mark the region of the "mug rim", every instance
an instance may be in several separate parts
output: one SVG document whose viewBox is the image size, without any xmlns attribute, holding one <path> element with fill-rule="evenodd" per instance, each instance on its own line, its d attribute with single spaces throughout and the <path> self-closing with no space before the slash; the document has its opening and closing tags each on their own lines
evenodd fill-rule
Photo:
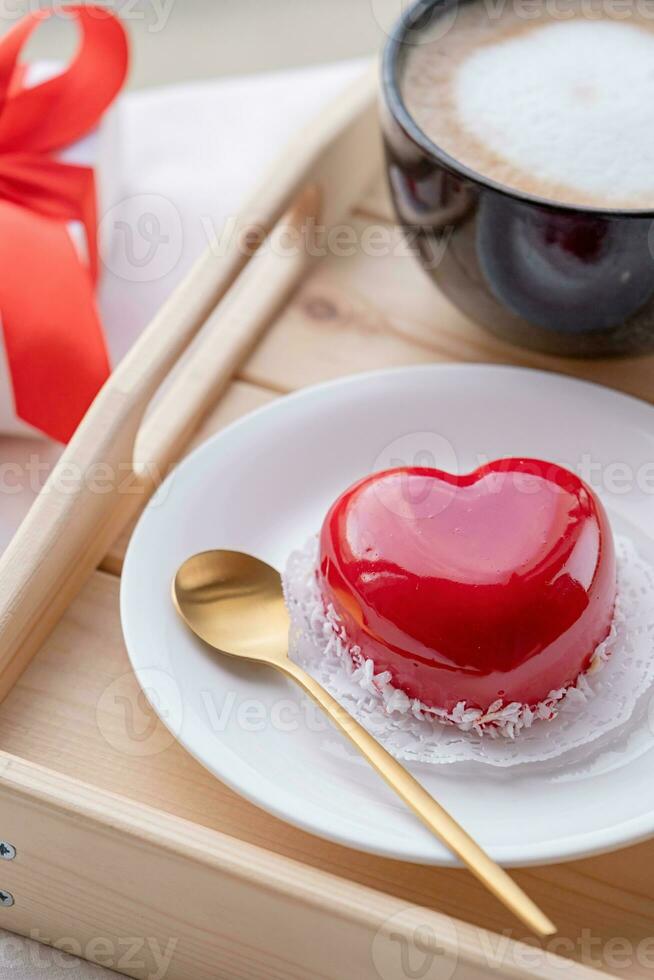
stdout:
<svg viewBox="0 0 654 980">
<path fill-rule="evenodd" d="M 426 154 L 455 175 L 475 184 L 508 198 L 558 213 L 579 214 L 601 218 L 654 219 L 654 208 L 613 208 L 560 202 L 516 189 L 484 175 L 458 160 L 429 138 L 409 111 L 403 97 L 399 80 L 399 58 L 408 34 L 415 29 L 415 22 L 432 8 L 439 6 L 459 6 L 462 0 L 413 0 L 412 4 L 405 10 L 392 27 L 382 57 L 382 88 L 386 104 L 396 122 L 406 137 Z M 463 0 L 464 3 L 477 3 L 481 0 Z"/>
</svg>

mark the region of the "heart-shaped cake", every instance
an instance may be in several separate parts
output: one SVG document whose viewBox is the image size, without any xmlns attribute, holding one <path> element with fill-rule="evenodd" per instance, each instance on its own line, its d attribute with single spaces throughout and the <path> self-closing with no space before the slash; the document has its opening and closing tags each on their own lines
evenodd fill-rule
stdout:
<svg viewBox="0 0 654 980">
<path fill-rule="evenodd" d="M 345 492 L 332 506 L 321 529 L 318 578 L 325 605 L 332 606 L 351 652 L 373 662 L 376 672 L 389 671 L 393 685 L 428 706 L 451 711 L 461 703 L 484 711 L 498 702 L 537 706 L 554 693 L 575 683 L 610 630 L 616 593 L 616 569 L 612 534 L 604 508 L 590 488 L 573 473 L 555 464 L 529 459 L 503 459 L 461 477 L 430 468 L 398 468 L 366 477 Z"/>
</svg>

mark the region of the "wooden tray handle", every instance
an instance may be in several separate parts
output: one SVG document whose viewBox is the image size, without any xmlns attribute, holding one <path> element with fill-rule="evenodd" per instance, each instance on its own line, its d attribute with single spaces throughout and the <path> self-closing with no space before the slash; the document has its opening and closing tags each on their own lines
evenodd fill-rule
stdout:
<svg viewBox="0 0 654 980">
<path fill-rule="evenodd" d="M 126 524 L 136 514 L 218 395 L 307 267 L 307 249 L 298 249 L 293 256 L 262 246 L 249 262 L 241 244 L 249 235 L 278 227 L 297 230 L 312 218 L 330 222 L 343 215 L 364 189 L 378 165 L 374 75 L 367 74 L 294 140 L 242 212 L 225 254 L 217 257 L 209 247 L 135 344 L 100 392 L 0 561 L 0 701 L 6 696 L 43 641 Z M 135 457 L 135 446 L 143 417 L 153 397 L 202 327 L 198 346 L 144 424 Z"/>
</svg>

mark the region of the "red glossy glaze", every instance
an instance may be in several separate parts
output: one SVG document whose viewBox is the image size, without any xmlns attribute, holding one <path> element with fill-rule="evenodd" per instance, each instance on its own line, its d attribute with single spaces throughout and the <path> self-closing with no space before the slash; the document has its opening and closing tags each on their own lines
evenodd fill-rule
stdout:
<svg viewBox="0 0 654 980">
<path fill-rule="evenodd" d="M 613 540 L 605 510 L 589 488 L 570 471 L 539 460 L 511 459 L 496 461 L 462 477 L 427 468 L 394 469 L 365 478 L 343 494 L 329 510 L 321 532 L 319 576 L 323 593 L 342 619 L 350 642 L 358 645 L 379 670 L 390 670 L 395 685 L 427 704 L 451 710 L 459 700 L 484 709 L 498 698 L 534 705 L 555 690 L 573 683 L 609 630 L 615 598 L 616 576 Z"/>
</svg>

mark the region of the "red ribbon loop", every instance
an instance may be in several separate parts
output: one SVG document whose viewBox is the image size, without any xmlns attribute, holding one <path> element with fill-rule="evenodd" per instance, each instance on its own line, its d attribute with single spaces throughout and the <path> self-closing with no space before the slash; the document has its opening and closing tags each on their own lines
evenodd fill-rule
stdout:
<svg viewBox="0 0 654 980">
<path fill-rule="evenodd" d="M 97 269 L 97 242 L 96 190 L 93 169 L 56 160 L 55 154 L 88 133 L 97 123 L 124 83 L 128 62 L 127 37 L 119 20 L 104 7 L 75 5 L 61 11 L 39 10 L 24 17 L 0 42 L 0 314 L 17 416 L 57 440 L 67 441 L 109 373 L 109 363 L 93 290 Z M 18 60 L 24 44 L 38 24 L 53 14 L 75 19 L 81 31 L 80 46 L 69 67 L 59 75 L 32 87 L 24 86 L 24 68 Z M 89 267 L 81 262 L 66 227 L 68 221 L 79 221 L 84 225 L 89 251 Z"/>
</svg>

